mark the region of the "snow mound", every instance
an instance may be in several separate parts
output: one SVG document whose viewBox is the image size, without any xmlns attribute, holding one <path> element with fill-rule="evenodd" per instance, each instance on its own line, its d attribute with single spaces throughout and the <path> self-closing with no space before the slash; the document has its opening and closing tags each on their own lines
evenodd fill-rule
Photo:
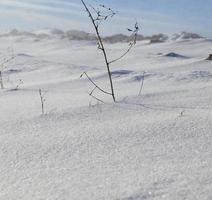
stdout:
<svg viewBox="0 0 212 200">
<path fill-rule="evenodd" d="M 29 57 L 29 58 L 34 56 L 28 54 L 22 53 L 20 53 L 15 56 L 20 57 Z"/>
<path fill-rule="evenodd" d="M 166 53 L 165 57 L 178 58 L 185 58 L 183 59 L 188 58 L 188 57 L 172 52 L 171 52 L 167 54 Z"/>
<path fill-rule="evenodd" d="M 134 72 L 130 70 L 116 70 L 111 72 L 112 76 L 119 77 L 128 75 Z"/>
<path fill-rule="evenodd" d="M 174 34 L 171 38 L 171 40 L 176 41 L 187 40 L 198 39 L 202 39 L 203 37 L 198 34 L 194 33 L 186 32 L 180 32 L 182 33 Z"/>
</svg>

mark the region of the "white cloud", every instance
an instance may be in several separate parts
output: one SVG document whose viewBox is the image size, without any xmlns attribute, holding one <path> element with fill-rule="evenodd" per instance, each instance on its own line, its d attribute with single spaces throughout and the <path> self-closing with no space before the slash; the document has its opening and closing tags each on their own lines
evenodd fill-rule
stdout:
<svg viewBox="0 0 212 200">
<path fill-rule="evenodd" d="M 66 6 L 67 2 L 66 4 L 62 3 L 60 3 L 60 7 L 55 7 L 47 5 L 40 4 L 36 4 L 31 2 L 20 1 L 12 0 L 4 0 L 6 1 L 1 1 L 0 4 L 1 8 L 7 10 L 11 9 L 15 10 L 28 11 L 36 11 L 40 13 L 40 12 L 44 11 L 48 13 L 49 12 L 61 13 L 66 14 L 70 14 L 79 15 L 79 11 L 81 10 L 78 4 L 69 4 L 68 3 L 69 7 Z M 56 3 L 58 4 L 57 1 Z M 3 8 L 1 7 L 4 6 Z"/>
<path fill-rule="evenodd" d="M 85 11 L 79 0 L 73 0 L 69 1 L 61 0 L 0 0 L 0 18 L 1 28 L 10 28 L 31 29 L 50 28 L 73 29 L 78 29 L 90 32 L 93 31 L 92 27 Z M 127 10 L 126 8 L 122 7 L 117 16 L 111 21 L 105 24 L 102 28 L 105 34 L 113 34 L 119 32 L 123 32 L 126 28 L 132 26 L 137 19 L 142 29 L 141 30 L 141 34 L 151 34 L 159 32 L 163 32 L 168 33 L 178 32 L 184 30 L 193 31 L 197 31 L 202 32 L 201 27 L 197 30 L 198 27 L 193 25 L 193 23 L 185 22 L 181 23 L 176 19 L 169 15 L 166 15 L 166 13 L 150 12 L 146 10 L 140 10 L 136 8 L 135 9 Z M 209 33 L 212 31 L 208 31 Z"/>
</svg>

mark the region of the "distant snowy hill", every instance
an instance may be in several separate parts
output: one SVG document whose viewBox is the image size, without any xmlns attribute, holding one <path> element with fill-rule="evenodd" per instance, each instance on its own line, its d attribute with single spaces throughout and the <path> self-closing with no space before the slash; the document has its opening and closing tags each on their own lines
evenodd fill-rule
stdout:
<svg viewBox="0 0 212 200">
<path fill-rule="evenodd" d="M 203 38 L 203 37 L 195 33 L 184 32 L 180 32 L 182 33 L 175 34 L 170 38 L 175 41 L 181 40 L 194 39 L 199 39 Z"/>
<path fill-rule="evenodd" d="M 58 29 L 45 29 L 29 32 L 31 31 L 22 31 L 14 29 L 14 30 L 9 31 L 0 33 L 0 37 L 20 37 L 23 39 L 33 39 L 37 41 L 44 39 L 58 39 L 65 40 L 65 39 L 70 40 L 83 41 L 81 40 L 89 41 L 93 41 L 97 40 L 95 34 L 82 31 L 78 30 L 71 30 L 65 31 Z M 140 34 L 138 34 L 137 39 L 137 41 L 148 40 L 152 43 L 159 43 L 167 41 L 176 41 L 194 39 L 200 39 L 205 38 L 195 33 L 183 32 L 169 36 L 161 33 L 150 36 L 144 36 Z M 128 42 L 132 39 L 129 35 L 121 34 L 114 34 L 116 35 L 107 36 L 103 37 L 104 41 L 108 43 Z"/>
</svg>

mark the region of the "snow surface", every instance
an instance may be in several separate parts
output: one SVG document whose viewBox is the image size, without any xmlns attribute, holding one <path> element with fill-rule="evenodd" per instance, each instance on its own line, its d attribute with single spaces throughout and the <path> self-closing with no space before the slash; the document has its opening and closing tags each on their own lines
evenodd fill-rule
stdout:
<svg viewBox="0 0 212 200">
<path fill-rule="evenodd" d="M 93 88 L 85 77 L 80 79 L 80 75 L 85 71 L 99 84 L 105 89 L 109 89 L 108 80 L 101 54 L 92 42 L 85 42 L 62 40 L 49 40 L 35 41 L 29 37 L 10 37 L 0 38 L 0 56 L 2 60 L 8 54 L 8 47 L 13 47 L 16 58 L 8 64 L 4 72 L 4 81 L 6 89 L 0 91 L 0 200 L 156 200 L 188 200 L 212 200 L 212 62 L 205 60 L 212 51 L 212 42 L 204 39 L 172 41 L 158 44 L 148 44 L 140 41 L 127 57 L 112 66 L 113 78 L 118 102 L 113 104 L 111 98 L 98 93 L 94 94 L 107 103 L 101 105 L 87 95 Z M 107 46 L 108 52 L 112 59 L 117 57 L 127 45 L 123 44 L 112 44 Z M 38 91 L 40 87 L 45 93 L 45 103 L 46 115 L 41 116 L 41 107 Z M 142 94 L 138 97 L 139 91 L 144 70 L 146 72 Z M 18 90 L 14 90 L 20 79 L 24 82 Z M 183 56 L 167 57 L 170 52 Z"/>
</svg>

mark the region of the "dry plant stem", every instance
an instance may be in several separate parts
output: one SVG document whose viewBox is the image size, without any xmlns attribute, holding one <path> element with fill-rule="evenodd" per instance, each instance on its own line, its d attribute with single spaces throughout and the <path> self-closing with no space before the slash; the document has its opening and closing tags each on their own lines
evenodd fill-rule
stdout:
<svg viewBox="0 0 212 200">
<path fill-rule="evenodd" d="M 143 72 L 143 76 L 140 89 L 138 97 L 139 96 L 140 96 L 142 92 L 144 84 L 145 74 L 145 72 Z"/>
<path fill-rule="evenodd" d="M 13 90 L 18 90 L 19 88 L 23 83 L 24 82 L 20 79 L 18 84 L 17 84 L 15 89 Z"/>
<path fill-rule="evenodd" d="M 104 104 L 106 103 L 102 100 L 96 97 L 91 93 L 88 95 L 90 96 L 94 99 Z"/>
<path fill-rule="evenodd" d="M 127 49 L 122 55 L 115 59 L 109 62 L 109 64 L 111 64 L 120 60 L 126 56 L 131 50 L 136 43 L 137 41 L 137 36 L 139 29 L 137 22 L 135 24 L 134 30 L 129 29 L 127 30 L 134 33 L 130 36 L 133 36 L 134 40 L 129 43 L 129 47 Z"/>
<path fill-rule="evenodd" d="M 2 71 L 0 71 L 0 81 L 1 89 L 4 89 L 3 79 L 2 75 Z"/>
<path fill-rule="evenodd" d="M 97 85 L 89 76 L 85 71 L 81 76 L 81 77 L 85 74 L 88 79 L 97 89 L 106 94 L 111 95 L 112 95 L 112 94 L 104 90 Z"/>
<path fill-rule="evenodd" d="M 11 58 L 3 60 L 3 61 L 1 64 L 3 68 L 3 64 L 4 65 L 8 63 L 14 59 L 15 59 L 15 56 L 12 56 Z"/>
<path fill-rule="evenodd" d="M 95 85 L 95 87 L 89 94 L 88 92 L 89 96 L 90 96 L 94 99 L 98 101 L 98 102 L 105 103 L 105 102 L 93 95 L 94 91 L 99 88 L 96 87 Z"/>
<path fill-rule="evenodd" d="M 130 44 L 130 47 L 126 50 L 127 51 L 120 56 L 120 57 L 109 62 L 109 64 L 111 64 L 117 61 L 122 59 L 124 57 L 129 53 L 133 46 L 133 44 Z"/>
<path fill-rule="evenodd" d="M 42 116 L 43 114 L 44 116 L 44 102 L 45 100 L 42 94 L 42 90 L 40 89 L 39 88 L 39 92 L 41 103 Z"/>
<path fill-rule="evenodd" d="M 4 59 L 1 64 L 0 77 L 0 81 L 1 89 L 4 89 L 3 76 L 3 71 L 5 67 L 4 65 L 8 63 L 14 59 L 15 59 L 15 56 L 12 56 L 12 57 L 8 59 Z"/>
<path fill-rule="evenodd" d="M 105 102 L 93 95 L 94 91 L 99 88 L 95 87 L 89 94 L 89 96 L 90 96 L 96 100 L 102 103 L 106 103 Z"/>
<path fill-rule="evenodd" d="M 109 95 L 112 95 L 113 101 L 116 102 L 114 90 L 113 86 L 112 75 L 110 69 L 110 64 L 108 60 L 106 51 L 101 37 L 99 31 L 98 26 L 95 22 L 95 20 L 87 6 L 83 0 L 81 0 L 81 1 L 84 6 L 86 10 L 89 15 L 89 19 L 90 18 L 95 29 L 95 30 L 99 44 L 99 48 L 102 50 L 104 57 L 104 58 L 106 65 L 109 78 L 111 90 L 111 94 Z"/>
</svg>

